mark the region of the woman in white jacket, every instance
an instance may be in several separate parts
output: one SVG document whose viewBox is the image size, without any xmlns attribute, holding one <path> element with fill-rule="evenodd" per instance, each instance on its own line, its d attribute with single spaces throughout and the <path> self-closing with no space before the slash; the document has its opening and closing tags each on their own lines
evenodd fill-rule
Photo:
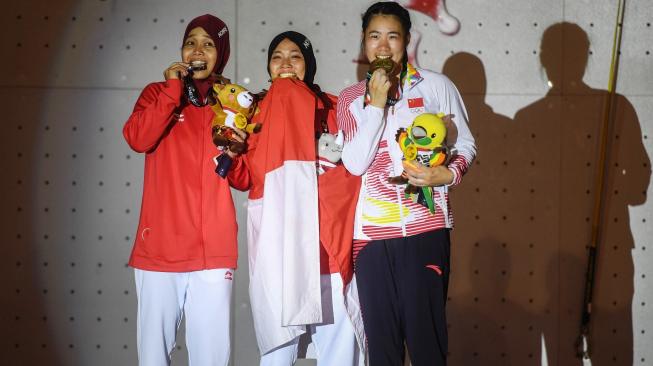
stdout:
<svg viewBox="0 0 653 366">
<path fill-rule="evenodd" d="M 371 5 L 363 16 L 362 44 L 365 57 L 371 62 L 377 59 L 391 59 L 397 72 L 388 72 L 381 68 L 368 75 L 368 79 L 346 88 L 340 95 L 337 108 L 338 126 L 346 133 L 342 159 L 347 170 L 363 179 L 355 215 L 354 246 L 354 264 L 368 345 L 370 365 L 403 365 L 405 344 L 413 366 L 446 365 L 447 337 L 445 310 L 449 271 L 449 232 L 453 225 L 453 217 L 448 196 L 449 187 L 457 185 L 475 157 L 476 151 L 474 140 L 467 125 L 467 114 L 458 91 L 449 79 L 438 73 L 416 68 L 407 62 L 406 47 L 409 43 L 411 22 L 408 12 L 395 2 L 382 2 Z M 447 144 L 452 147 L 448 164 L 434 167 L 406 163 L 396 138 L 399 129 L 408 127 L 420 113 L 441 113 L 452 116 Z M 429 187 L 434 203 L 434 211 L 404 195 L 405 185 L 390 184 L 387 178 L 402 175 L 415 187 Z"/>
</svg>

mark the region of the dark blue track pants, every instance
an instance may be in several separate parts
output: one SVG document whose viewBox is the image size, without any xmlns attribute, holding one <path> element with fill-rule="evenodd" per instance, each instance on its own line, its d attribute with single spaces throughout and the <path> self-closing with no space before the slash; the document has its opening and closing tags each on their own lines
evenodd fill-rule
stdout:
<svg viewBox="0 0 653 366">
<path fill-rule="evenodd" d="M 406 345 L 412 366 L 446 366 L 447 342 L 447 328 L 445 310 L 449 274 L 450 242 L 448 229 L 441 229 L 408 237 L 371 241 L 361 251 L 356 259 L 355 268 L 366 336 L 368 342 L 370 366 L 403 366 Z"/>
</svg>

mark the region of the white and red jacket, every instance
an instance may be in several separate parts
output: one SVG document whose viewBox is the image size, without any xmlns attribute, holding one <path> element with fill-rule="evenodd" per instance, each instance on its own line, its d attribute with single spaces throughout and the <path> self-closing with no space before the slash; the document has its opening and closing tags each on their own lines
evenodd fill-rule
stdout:
<svg viewBox="0 0 653 366">
<path fill-rule="evenodd" d="M 236 158 L 226 179 L 222 179 L 214 172 L 215 164 L 213 160 L 220 152 L 213 144 L 211 134 L 211 122 L 214 114 L 210 106 L 198 107 L 182 102 L 182 81 L 174 79 L 164 82 L 152 83 L 144 89 L 123 129 L 124 138 L 133 150 L 145 153 L 144 186 L 140 220 L 129 264 L 136 268 L 153 271 L 182 272 L 218 268 L 235 268 L 237 264 L 237 224 L 230 186 L 244 191 L 250 185 L 249 174 L 241 158 Z"/>
<path fill-rule="evenodd" d="M 365 80 L 344 89 L 340 95 L 337 110 L 338 126 L 345 134 L 345 144 L 342 156 L 343 165 L 353 174 L 362 176 L 363 180 L 356 211 L 354 239 L 364 241 L 403 237 L 437 229 L 453 227 L 453 217 L 448 198 L 448 186 L 433 187 L 433 196 L 436 206 L 436 213 L 432 215 L 426 207 L 414 202 L 404 194 L 405 185 L 395 185 L 387 182 L 389 177 L 401 175 L 403 154 L 395 138 L 398 129 L 409 127 L 415 117 L 423 113 L 438 113 L 453 114 L 458 137 L 447 142 L 453 144 L 454 158 L 447 164 L 454 176 L 453 186 L 458 184 L 472 162 L 476 153 L 475 141 L 467 125 L 468 116 L 459 93 L 451 81 L 445 75 L 422 69 L 415 69 L 410 63 L 403 87 L 403 95 L 395 106 L 383 109 L 370 105 L 364 106 Z M 449 134 L 455 135 L 451 128 Z"/>
</svg>

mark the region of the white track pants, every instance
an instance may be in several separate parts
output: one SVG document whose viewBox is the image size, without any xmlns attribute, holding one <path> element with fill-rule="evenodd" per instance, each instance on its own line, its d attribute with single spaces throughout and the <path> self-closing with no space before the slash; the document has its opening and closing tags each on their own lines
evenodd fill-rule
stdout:
<svg viewBox="0 0 653 366">
<path fill-rule="evenodd" d="M 312 325 L 308 328 L 316 352 L 317 366 L 355 366 L 359 364 L 360 355 L 353 327 L 344 306 L 343 289 L 342 279 L 338 273 L 329 275 L 321 275 L 322 300 L 324 316 L 324 325 Z M 299 337 L 262 356 L 260 366 L 292 366 L 297 359 L 299 343 Z"/>
<path fill-rule="evenodd" d="M 136 288 L 138 300 L 137 323 L 137 341 L 139 362 L 139 366 L 170 366 L 170 356 L 175 346 L 176 333 L 183 315 L 186 322 L 186 341 L 190 366 L 227 366 L 230 355 L 230 310 L 234 269 L 217 269 L 180 273 L 147 271 L 135 269 Z"/>
</svg>

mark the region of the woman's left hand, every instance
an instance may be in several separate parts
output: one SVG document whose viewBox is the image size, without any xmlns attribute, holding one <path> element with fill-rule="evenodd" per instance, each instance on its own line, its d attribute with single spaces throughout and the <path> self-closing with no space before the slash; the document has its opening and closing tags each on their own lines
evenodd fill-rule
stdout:
<svg viewBox="0 0 653 366">
<path fill-rule="evenodd" d="M 453 173 L 445 166 L 441 165 L 434 167 L 427 167 L 415 161 L 403 161 L 404 172 L 403 174 L 410 184 L 421 187 L 428 186 L 439 186 L 453 183 L 454 178 Z"/>
</svg>

